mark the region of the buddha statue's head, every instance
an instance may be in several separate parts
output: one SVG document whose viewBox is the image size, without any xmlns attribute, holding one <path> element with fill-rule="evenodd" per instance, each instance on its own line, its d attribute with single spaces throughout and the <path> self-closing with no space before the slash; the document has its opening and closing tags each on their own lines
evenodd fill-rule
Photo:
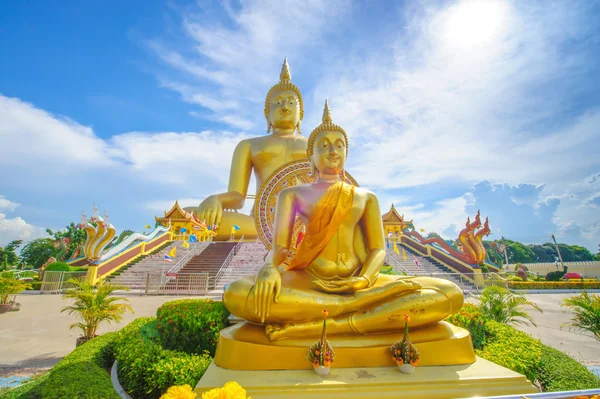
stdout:
<svg viewBox="0 0 600 399">
<path fill-rule="evenodd" d="M 321 124 L 311 132 L 307 145 L 307 155 L 310 162 L 313 177 L 317 173 L 323 173 L 329 175 L 339 175 L 344 176 L 344 168 L 348 153 L 348 138 L 346 133 L 343 128 L 333 123 L 327 100 L 326 100 Z"/>
<path fill-rule="evenodd" d="M 285 57 L 280 76 L 280 82 L 274 85 L 269 91 L 266 98 L 264 112 L 268 124 L 267 133 L 272 129 L 275 131 L 279 130 L 284 131 L 293 131 L 297 130 L 300 135 L 300 127 L 304 112 L 302 96 L 298 87 L 291 83 L 291 75 L 287 59 Z"/>
</svg>

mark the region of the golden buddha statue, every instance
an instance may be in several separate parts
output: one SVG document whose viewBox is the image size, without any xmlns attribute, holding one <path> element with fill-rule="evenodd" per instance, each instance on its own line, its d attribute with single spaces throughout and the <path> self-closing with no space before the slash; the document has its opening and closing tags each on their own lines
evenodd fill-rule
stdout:
<svg viewBox="0 0 600 399">
<path fill-rule="evenodd" d="M 411 329 L 420 328 L 421 340 L 449 339 L 449 325 L 439 338 L 440 329 L 434 326 L 461 308 L 464 300 L 462 290 L 450 281 L 426 277 L 403 277 L 379 274 L 385 259 L 385 244 L 379 204 L 376 196 L 370 191 L 345 183 L 342 179 L 348 152 L 348 139 L 344 129 L 334 124 L 326 101 L 322 122 L 311 134 L 308 140 L 307 154 L 316 177 L 315 183 L 287 188 L 280 193 L 277 201 L 273 245 L 264 265 L 256 276 L 242 278 L 229 285 L 224 294 L 224 304 L 231 313 L 254 324 L 264 324 L 267 337 L 274 344 L 280 340 L 297 339 L 320 336 L 323 308 L 328 311 L 328 333 L 333 341 L 335 335 L 353 335 L 357 336 L 401 332 L 404 327 L 404 314 L 411 317 Z M 300 217 L 306 226 L 306 233 L 293 258 L 288 258 L 295 217 Z M 470 353 L 462 358 L 475 359 L 470 346 Z"/>
<path fill-rule="evenodd" d="M 233 155 L 228 189 L 226 193 L 215 194 L 208 197 L 196 208 L 185 208 L 196 213 L 199 219 L 205 221 L 209 226 L 218 225 L 216 241 L 229 240 L 231 229 L 235 224 L 240 227 L 239 236 L 244 235 L 246 239 L 257 238 L 254 216 L 237 213 L 244 205 L 252 171 L 255 177 L 257 193 L 264 183 L 275 171 L 288 162 L 306 159 L 306 151 L 307 139 L 300 135 L 301 120 L 304 114 L 303 100 L 299 88 L 292 83 L 287 57 L 283 64 L 280 76 L 280 81 L 269 90 L 265 101 L 264 114 L 267 121 L 267 133 L 273 131 L 270 135 L 243 140 L 237 146 Z"/>
</svg>

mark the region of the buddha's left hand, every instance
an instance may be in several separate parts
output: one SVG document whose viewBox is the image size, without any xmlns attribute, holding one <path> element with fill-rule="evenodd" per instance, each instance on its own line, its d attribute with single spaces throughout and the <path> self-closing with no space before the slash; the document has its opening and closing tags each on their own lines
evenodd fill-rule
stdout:
<svg viewBox="0 0 600 399">
<path fill-rule="evenodd" d="M 366 278 L 362 277 L 349 277 L 351 278 L 340 279 L 336 280 L 326 281 L 317 280 L 314 282 L 316 286 L 324 291 L 332 293 L 353 293 L 359 290 L 366 288 L 369 284 Z"/>
</svg>

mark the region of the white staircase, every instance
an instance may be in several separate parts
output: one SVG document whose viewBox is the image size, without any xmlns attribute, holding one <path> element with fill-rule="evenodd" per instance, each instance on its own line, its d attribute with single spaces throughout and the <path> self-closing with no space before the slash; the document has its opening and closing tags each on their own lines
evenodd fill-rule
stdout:
<svg viewBox="0 0 600 399">
<path fill-rule="evenodd" d="M 223 291 L 223 287 L 240 278 L 241 277 L 253 275 L 257 274 L 260 269 L 264 264 L 264 259 L 268 252 L 267 248 L 260 242 L 244 242 L 241 245 L 237 254 L 232 258 L 231 262 L 227 268 L 223 273 L 215 289 L 218 291 Z"/>
</svg>

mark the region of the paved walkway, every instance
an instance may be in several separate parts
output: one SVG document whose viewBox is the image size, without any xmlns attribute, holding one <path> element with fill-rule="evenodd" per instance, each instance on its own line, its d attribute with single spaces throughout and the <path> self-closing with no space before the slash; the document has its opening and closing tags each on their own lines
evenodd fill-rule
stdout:
<svg viewBox="0 0 600 399">
<path fill-rule="evenodd" d="M 76 322 L 76 318 L 65 313 L 60 313 L 60 309 L 69 303 L 59 295 L 38 295 L 28 294 L 18 296 L 17 301 L 22 304 L 21 311 L 0 315 L 0 335 L 2 342 L 0 349 L 0 375 L 5 374 L 15 369 L 51 367 L 67 354 L 74 349 L 76 339 L 80 334 L 79 330 L 70 330 L 69 325 Z M 561 329 L 561 324 L 566 323 L 570 318 L 566 309 L 560 307 L 561 300 L 573 294 L 535 294 L 528 297 L 544 310 L 544 314 L 532 313 L 539 327 L 517 327 L 531 334 L 546 344 L 566 352 L 586 365 L 600 365 L 600 343 L 591 336 Z M 147 316 L 154 316 L 158 307 L 165 302 L 185 298 L 177 296 L 139 296 L 129 295 L 127 297 L 136 314 L 126 313 L 121 324 L 105 324 L 100 329 L 100 333 L 118 330 L 135 318 Z"/>
</svg>

